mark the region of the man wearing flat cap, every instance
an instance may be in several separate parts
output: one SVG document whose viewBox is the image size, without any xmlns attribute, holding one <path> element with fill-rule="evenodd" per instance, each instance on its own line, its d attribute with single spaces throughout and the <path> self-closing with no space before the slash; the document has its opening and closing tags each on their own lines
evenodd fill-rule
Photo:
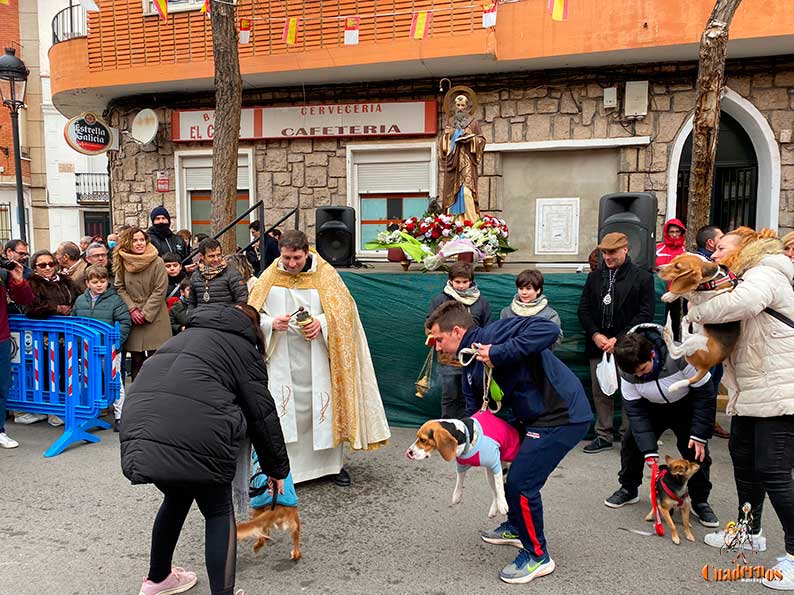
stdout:
<svg viewBox="0 0 794 595">
<path fill-rule="evenodd" d="M 614 232 L 605 235 L 597 247 L 602 256 L 603 266 L 588 275 L 579 303 L 578 316 L 586 337 L 585 351 L 590 363 L 592 391 L 597 418 L 595 426 L 596 438 L 584 448 L 584 452 L 592 454 L 612 448 L 613 439 L 620 440 L 628 427 L 627 415 L 622 415 L 619 435 L 613 435 L 614 406 L 613 397 L 603 394 L 596 377 L 596 368 L 605 352 L 612 353 L 618 339 L 636 324 L 653 322 L 655 295 L 653 277 L 651 273 L 632 263 L 628 253 L 629 247 L 627 235 Z"/>
</svg>

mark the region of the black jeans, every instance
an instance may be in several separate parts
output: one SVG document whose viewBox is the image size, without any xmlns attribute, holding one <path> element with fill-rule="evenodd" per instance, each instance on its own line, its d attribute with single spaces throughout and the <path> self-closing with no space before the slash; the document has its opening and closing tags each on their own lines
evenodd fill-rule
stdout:
<svg viewBox="0 0 794 595">
<path fill-rule="evenodd" d="M 700 469 L 689 479 L 688 488 L 693 503 L 707 502 L 712 486 L 709 479 L 711 460 L 707 445 L 704 461 L 695 461 L 695 451 L 687 446 L 690 439 L 692 418 L 691 399 L 685 397 L 679 401 L 671 404 L 649 404 L 651 422 L 656 440 L 668 429 L 672 430 L 676 437 L 677 448 L 683 459 L 699 463 Z M 637 445 L 632 432 L 628 431 L 624 436 L 621 446 L 621 469 L 619 473 L 619 481 L 623 487 L 632 492 L 636 491 L 642 483 L 643 475 L 644 456 Z"/>
<path fill-rule="evenodd" d="M 438 364 L 439 374 L 441 382 L 441 407 L 442 411 L 441 415 L 443 419 L 460 419 L 465 417 L 466 406 L 461 387 L 462 379 L 462 368 L 460 367 Z"/>
<path fill-rule="evenodd" d="M 732 417 L 729 444 L 729 451 L 732 459 L 738 499 L 739 515 L 743 504 L 749 502 L 752 507 L 754 534 L 760 530 L 764 496 L 768 495 L 784 531 L 786 553 L 794 555 L 794 481 L 791 476 L 794 465 L 794 414 L 776 417 L 762 418 L 739 416 Z"/>
<path fill-rule="evenodd" d="M 212 595 L 233 595 L 235 582 L 236 564 L 236 528 L 232 500 L 231 484 L 220 485 L 188 487 L 157 485 L 158 489 L 164 494 L 164 500 L 155 519 L 152 535 L 150 566 L 148 577 L 153 582 L 162 582 L 171 573 L 173 553 L 187 515 L 194 500 L 205 519 L 205 557 L 210 586 Z"/>
</svg>

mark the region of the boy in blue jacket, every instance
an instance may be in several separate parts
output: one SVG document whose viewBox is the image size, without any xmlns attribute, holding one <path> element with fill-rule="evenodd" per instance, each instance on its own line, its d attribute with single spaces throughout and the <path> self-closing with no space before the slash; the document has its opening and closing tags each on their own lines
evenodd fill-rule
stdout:
<svg viewBox="0 0 794 595">
<path fill-rule="evenodd" d="M 105 322 L 113 326 L 118 321 L 120 332 L 119 347 L 114 364 L 121 370 L 121 351 L 120 346 L 125 343 L 131 327 L 131 320 L 128 308 L 122 299 L 109 284 L 107 268 L 101 265 L 90 265 L 85 272 L 85 277 L 87 288 L 85 292 L 77 298 L 72 309 L 72 315 L 87 318 L 91 318 Z M 119 432 L 120 419 L 125 395 L 125 391 L 122 377 L 119 399 L 113 404 L 114 410 L 114 432 Z"/>
<path fill-rule="evenodd" d="M 457 302 L 448 302 L 438 307 L 430 316 L 427 324 L 440 352 L 461 357 L 465 363 L 462 386 L 468 416 L 481 407 L 484 390 L 484 365 L 493 369 L 493 379 L 503 391 L 502 406 L 510 408 L 517 423 L 522 427 L 523 441 L 508 473 L 506 495 L 509 507 L 508 520 L 494 530 L 481 533 L 486 543 L 512 545 L 521 549 L 515 560 L 500 572 L 500 579 L 508 583 L 525 583 L 554 571 L 555 563 L 548 554 L 543 528 L 543 511 L 540 491 L 549 476 L 568 452 L 584 437 L 592 419 L 592 413 L 580 380 L 550 351 L 560 333 L 559 327 L 549 320 L 538 317 L 516 317 L 497 321 L 484 328 L 476 327 L 469 312 Z"/>
</svg>

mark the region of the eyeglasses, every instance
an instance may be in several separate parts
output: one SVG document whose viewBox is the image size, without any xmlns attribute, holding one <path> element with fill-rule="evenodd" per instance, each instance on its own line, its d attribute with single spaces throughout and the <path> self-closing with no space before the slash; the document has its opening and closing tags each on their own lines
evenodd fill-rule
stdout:
<svg viewBox="0 0 794 595">
<path fill-rule="evenodd" d="M 24 252 L 14 251 L 15 253 L 21 257 L 25 258 L 29 257 L 29 253 L 28 252 Z"/>
<path fill-rule="evenodd" d="M 56 265 L 55 262 L 51 261 L 49 262 L 38 263 L 35 265 L 37 269 L 55 268 Z"/>
<path fill-rule="evenodd" d="M 98 257 L 101 258 L 106 258 L 108 257 L 108 253 L 106 252 L 104 253 L 92 253 L 90 256 L 90 258 Z"/>
</svg>

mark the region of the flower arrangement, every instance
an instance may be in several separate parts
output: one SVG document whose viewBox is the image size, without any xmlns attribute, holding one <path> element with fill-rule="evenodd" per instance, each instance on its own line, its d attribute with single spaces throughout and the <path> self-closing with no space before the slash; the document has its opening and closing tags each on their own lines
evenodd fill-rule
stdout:
<svg viewBox="0 0 794 595">
<path fill-rule="evenodd" d="M 376 241 L 367 243 L 364 248 L 371 249 L 401 248 L 409 257 L 424 266 L 426 270 L 434 270 L 442 265 L 447 257 L 466 252 L 473 253 L 480 260 L 515 251 L 508 243 L 509 229 L 504 220 L 488 215 L 474 222 L 467 220 L 462 221 L 450 215 L 427 213 L 421 217 L 410 217 L 388 230 L 379 233 Z"/>
</svg>

